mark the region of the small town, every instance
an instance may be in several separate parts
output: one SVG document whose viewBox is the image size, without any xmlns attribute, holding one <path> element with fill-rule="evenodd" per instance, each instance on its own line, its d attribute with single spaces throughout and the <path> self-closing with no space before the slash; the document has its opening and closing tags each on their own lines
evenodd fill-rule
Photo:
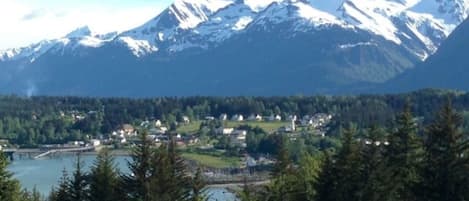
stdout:
<svg viewBox="0 0 469 201">
<path fill-rule="evenodd" d="M 70 141 L 64 144 L 42 144 L 35 149 L 27 148 L 23 149 L 11 144 L 6 140 L 0 140 L 0 149 L 12 151 L 16 153 L 30 153 L 35 160 L 50 155 L 68 152 L 93 152 L 105 147 L 113 150 L 116 155 L 126 155 L 129 150 L 138 143 L 139 132 L 147 132 L 148 140 L 152 141 L 155 147 L 168 142 L 170 138 L 175 140 L 179 149 L 183 150 L 187 158 L 208 167 L 225 168 L 242 168 L 251 167 L 261 164 L 273 164 L 274 156 L 266 154 L 256 154 L 251 155 L 245 150 L 249 147 L 247 141 L 248 135 L 257 135 L 247 129 L 258 128 L 267 134 L 271 135 L 275 134 L 284 135 L 292 139 L 301 138 L 304 134 L 320 138 L 325 136 L 328 130 L 328 126 L 334 115 L 321 113 L 306 115 L 300 118 L 296 115 L 271 115 L 263 116 L 259 114 L 251 114 L 247 116 L 240 114 L 228 114 L 224 113 L 217 116 L 205 116 L 202 120 L 190 118 L 182 114 L 180 121 L 168 122 L 156 119 L 141 121 L 134 124 L 123 124 L 117 129 L 108 134 L 103 134 L 93 138 L 88 136 L 86 140 L 76 141 Z M 60 112 L 61 118 L 70 118 L 76 122 L 84 121 L 92 115 L 96 115 L 96 111 L 81 112 L 75 111 Z M 225 161 L 223 158 L 215 159 L 215 156 L 223 156 L 227 156 Z M 237 150 L 227 155 L 227 149 Z M 208 159 L 216 160 L 212 163 Z M 224 141 L 223 147 L 220 141 Z"/>
</svg>

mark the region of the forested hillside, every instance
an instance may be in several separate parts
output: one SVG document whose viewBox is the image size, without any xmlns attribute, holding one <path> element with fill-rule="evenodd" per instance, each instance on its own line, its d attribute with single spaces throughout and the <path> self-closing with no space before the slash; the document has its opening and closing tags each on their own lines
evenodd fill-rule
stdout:
<svg viewBox="0 0 469 201">
<path fill-rule="evenodd" d="M 360 128 L 372 125 L 389 125 L 395 114 L 402 109 L 406 102 L 411 102 L 412 110 L 417 117 L 421 117 L 422 121 L 429 122 L 439 106 L 450 98 L 457 110 L 463 112 L 469 109 L 469 94 L 465 93 L 434 90 L 423 90 L 406 94 L 386 95 L 338 96 L 320 96 L 264 97 L 205 97 L 134 99 L 112 98 L 46 97 L 26 97 L 6 96 L 0 97 L 0 138 L 9 140 L 19 145 L 34 146 L 39 144 L 62 143 L 67 141 L 84 139 L 87 134 L 93 137 L 100 135 L 108 135 L 114 130 L 119 128 L 124 124 L 138 125 L 145 120 L 159 119 L 169 127 L 174 121 L 180 121 L 183 116 L 187 116 L 193 120 L 203 120 L 208 116 L 217 117 L 221 114 L 242 114 L 247 116 L 253 114 L 260 114 L 264 115 L 279 114 L 283 117 L 290 115 L 296 115 L 300 116 L 318 113 L 327 113 L 335 115 L 328 135 L 336 135 L 340 127 L 349 123 L 355 123 Z"/>
</svg>

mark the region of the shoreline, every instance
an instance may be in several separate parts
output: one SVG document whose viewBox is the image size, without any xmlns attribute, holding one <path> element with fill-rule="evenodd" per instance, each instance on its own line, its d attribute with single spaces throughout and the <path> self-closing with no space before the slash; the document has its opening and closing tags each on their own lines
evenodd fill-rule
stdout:
<svg viewBox="0 0 469 201">
<path fill-rule="evenodd" d="M 13 154 L 20 155 L 38 155 L 36 154 L 44 153 L 44 151 L 39 149 L 19 149 Z M 112 156 L 130 156 L 131 152 L 130 150 L 124 149 L 110 149 L 109 151 Z M 94 151 L 75 152 L 60 152 L 59 154 L 67 155 L 80 153 L 81 155 L 92 156 L 98 155 L 99 151 L 100 150 L 92 150 Z"/>
</svg>

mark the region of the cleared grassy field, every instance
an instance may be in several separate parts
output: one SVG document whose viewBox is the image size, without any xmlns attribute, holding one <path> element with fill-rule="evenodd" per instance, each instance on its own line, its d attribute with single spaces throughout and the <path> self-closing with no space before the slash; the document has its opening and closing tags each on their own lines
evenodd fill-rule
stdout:
<svg viewBox="0 0 469 201">
<path fill-rule="evenodd" d="M 194 153 L 182 153 L 182 157 L 189 160 L 193 160 L 204 166 L 216 168 L 224 168 L 235 167 L 239 167 L 240 163 L 240 159 L 236 157 L 219 157 L 213 156 Z"/>
<path fill-rule="evenodd" d="M 253 121 L 245 121 L 241 122 L 233 121 L 226 121 L 223 123 L 225 127 L 235 128 L 241 125 L 248 125 L 252 127 L 259 127 L 263 129 L 268 132 L 276 131 L 279 128 L 283 126 L 289 125 L 289 122 L 275 122 L 259 121 L 261 122 Z M 178 127 L 177 131 L 181 133 L 196 133 L 199 129 L 202 121 L 195 121 L 191 123 L 186 125 L 182 125 Z"/>
<path fill-rule="evenodd" d="M 260 122 L 254 121 L 253 122 L 249 121 L 238 122 L 234 121 L 227 121 L 223 124 L 225 124 L 225 127 L 237 127 L 241 125 L 248 125 L 252 127 L 259 127 L 268 132 L 275 131 L 279 128 L 283 126 L 289 125 L 289 123 L 287 122 L 270 122 L 258 121 Z"/>
<path fill-rule="evenodd" d="M 189 124 L 185 125 L 182 125 L 177 128 L 177 132 L 182 133 L 187 133 L 192 134 L 197 132 L 198 131 L 199 131 L 202 121 L 194 121 Z"/>
</svg>

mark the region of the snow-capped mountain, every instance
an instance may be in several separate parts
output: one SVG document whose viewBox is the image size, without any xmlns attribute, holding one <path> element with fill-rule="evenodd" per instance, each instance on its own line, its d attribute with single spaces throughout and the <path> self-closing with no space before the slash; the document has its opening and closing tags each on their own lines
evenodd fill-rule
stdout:
<svg viewBox="0 0 469 201">
<path fill-rule="evenodd" d="M 402 44 L 422 59 L 433 53 L 441 43 L 462 20 L 466 18 L 469 11 L 469 0 L 449 0 L 445 1 L 433 0 L 312 0 L 213 0 L 176 0 L 174 4 L 159 16 L 142 26 L 125 33 L 121 36 L 125 39 L 134 39 L 136 43 L 128 43 L 131 48 L 140 43 L 142 49 L 134 53 L 140 57 L 142 52 L 150 53 L 156 51 L 182 51 L 186 49 L 195 47 L 204 49 L 221 42 L 246 29 L 252 24 L 266 26 L 261 22 L 279 23 L 287 21 L 295 21 L 299 24 L 291 31 L 309 31 L 313 28 L 323 25 L 339 25 L 344 27 L 365 30 L 398 44 Z M 402 41 L 415 41 L 409 44 Z"/>
<path fill-rule="evenodd" d="M 260 72 L 268 71 L 279 76 L 303 74 L 304 83 L 291 84 L 292 88 L 284 89 L 285 93 L 328 92 L 336 92 L 347 91 L 351 85 L 384 82 L 412 68 L 416 63 L 424 60 L 437 51 L 441 44 L 450 34 L 469 15 L 469 0 L 175 0 L 173 4 L 154 18 L 140 26 L 119 34 L 115 33 L 100 35 L 92 32 L 86 27 L 78 29 L 59 39 L 42 41 L 27 47 L 0 51 L 0 68 L 7 65 L 9 70 L 20 64 L 22 71 L 14 70 L 10 77 L 17 76 L 32 82 L 36 79 L 28 69 L 48 69 L 45 77 L 58 72 L 58 65 L 86 65 L 94 69 L 107 65 L 119 66 L 115 70 L 125 71 L 137 68 L 141 70 L 143 77 L 154 78 L 158 73 L 165 72 L 166 81 L 172 81 L 179 75 L 187 73 L 186 82 L 194 82 L 194 71 L 198 70 L 206 88 L 213 85 L 223 88 L 227 83 L 238 79 L 244 83 L 268 78 Z M 210 78 L 219 68 L 223 68 L 226 74 L 234 69 L 258 73 L 253 77 L 240 77 L 233 71 L 226 79 L 214 80 Z M 50 78 L 42 78 L 41 82 L 46 83 Z M 143 82 L 136 74 L 134 79 Z M 80 87 L 79 92 L 87 91 Z M 309 88 L 304 85 L 315 85 Z"/>
<path fill-rule="evenodd" d="M 287 21 L 295 21 L 297 24 L 292 31 L 309 31 L 320 26 L 339 25 L 345 28 L 365 30 L 382 37 L 397 44 L 404 46 L 422 59 L 435 52 L 443 40 L 451 33 L 453 29 L 467 17 L 469 12 L 469 0 L 323 0 L 176 0 L 173 4 L 158 16 L 141 26 L 123 33 L 116 37 L 115 42 L 120 42 L 124 44 L 138 57 L 160 51 L 171 52 L 178 52 L 190 48 L 198 48 L 205 49 L 218 44 L 243 31 L 252 24 L 259 26 L 267 26 L 266 23 L 279 23 Z M 35 57 L 44 53 L 57 43 L 68 44 L 71 38 L 82 37 L 78 43 L 83 46 L 90 47 L 98 47 L 114 38 L 114 33 L 104 38 L 92 33 L 87 26 L 76 30 L 61 39 L 45 41 L 26 47 L 7 50 L 0 52 L 1 60 Z M 408 44 L 402 41 L 413 41 Z"/>
<path fill-rule="evenodd" d="M 436 53 L 429 57 L 425 62 L 418 65 L 413 69 L 406 72 L 387 83 L 383 86 L 379 87 L 379 90 L 389 92 L 396 92 L 409 91 L 424 88 L 434 88 L 443 89 L 462 90 L 469 91 L 469 83 L 468 79 L 469 75 L 467 68 L 469 65 L 469 61 L 467 58 L 467 53 L 469 49 L 469 38 L 467 37 L 469 34 L 469 20 L 466 20 L 457 28 L 441 46 Z"/>
<path fill-rule="evenodd" d="M 64 37 L 59 39 L 47 40 L 40 41 L 39 43 L 33 44 L 27 47 L 17 48 L 0 51 L 0 61 L 22 60 L 24 59 L 33 62 L 39 57 L 46 53 L 51 52 L 57 54 L 63 54 L 67 52 L 73 53 L 72 52 L 80 48 L 98 48 L 111 41 L 117 36 L 117 32 L 102 35 L 94 33 L 89 29 L 90 28 L 86 26 L 77 29 L 71 32 Z"/>
</svg>

